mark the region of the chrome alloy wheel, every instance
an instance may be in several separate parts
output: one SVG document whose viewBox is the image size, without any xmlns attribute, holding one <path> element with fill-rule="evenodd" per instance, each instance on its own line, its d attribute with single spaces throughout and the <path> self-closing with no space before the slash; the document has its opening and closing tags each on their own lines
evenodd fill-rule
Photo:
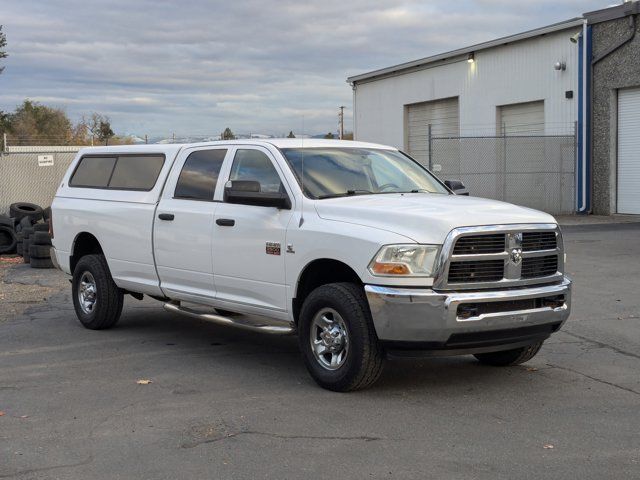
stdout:
<svg viewBox="0 0 640 480">
<path fill-rule="evenodd" d="M 342 366 L 345 362 L 349 351 L 349 341 L 348 332 L 345 322 L 338 312 L 330 308 L 322 308 L 315 316 L 311 324 L 310 335 L 311 348 L 318 363 L 327 370 L 336 370 Z"/>
<path fill-rule="evenodd" d="M 90 314 L 93 312 L 97 298 L 97 286 L 94 277 L 89 271 L 85 271 L 81 276 L 78 289 L 78 298 L 81 309 L 86 314 Z"/>
</svg>

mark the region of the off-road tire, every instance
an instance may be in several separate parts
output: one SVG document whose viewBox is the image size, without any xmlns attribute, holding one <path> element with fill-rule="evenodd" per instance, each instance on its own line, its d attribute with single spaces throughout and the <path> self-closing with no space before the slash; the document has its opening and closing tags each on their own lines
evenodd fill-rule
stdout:
<svg viewBox="0 0 640 480">
<path fill-rule="evenodd" d="M 30 263 L 30 252 L 29 254 L 30 248 L 30 241 L 27 237 L 27 239 L 23 240 L 22 255 L 23 259 L 23 263 L 27 264 Z"/>
<path fill-rule="evenodd" d="M 113 280 L 105 256 L 97 254 L 83 256 L 78 262 L 73 272 L 72 289 L 72 295 L 74 306 L 78 319 L 85 328 L 96 330 L 111 328 L 118 322 L 123 308 L 123 291 L 117 287 Z M 79 289 L 81 278 L 85 272 L 89 272 L 94 278 L 96 287 L 96 299 L 92 313 L 86 313 L 80 305 L 79 296 Z"/>
<path fill-rule="evenodd" d="M 50 252 L 51 246 L 34 244 L 32 243 L 29 248 L 29 256 L 32 262 L 35 259 L 51 259 Z"/>
<path fill-rule="evenodd" d="M 510 350 L 477 354 L 474 355 L 480 363 L 493 366 L 507 366 L 518 365 L 526 362 L 533 358 L 538 352 L 544 342 L 538 342 L 527 346 Z"/>
<path fill-rule="evenodd" d="M 381 375 L 384 364 L 384 351 L 377 337 L 366 297 L 361 286 L 351 283 L 333 283 L 318 287 L 305 299 L 300 313 L 298 325 L 298 340 L 305 364 L 312 378 L 322 387 L 332 391 L 343 392 L 358 390 L 371 386 Z M 344 364 L 336 370 L 328 370 L 319 363 L 312 350 L 310 336 L 313 320 L 316 314 L 325 308 L 330 308 L 336 311 L 343 319 L 348 332 L 349 348 Z"/>
<path fill-rule="evenodd" d="M 11 217 L 9 217 L 5 215 L 0 215 L 0 225 L 2 225 L 10 227 L 15 230 L 15 219 Z"/>
<path fill-rule="evenodd" d="M 36 222 L 43 218 L 43 211 L 42 207 L 32 203 L 24 202 L 18 202 L 10 205 L 10 216 L 17 219 L 21 219 L 25 217 L 30 217 L 32 223 Z"/>
<path fill-rule="evenodd" d="M 22 250 L 23 260 L 24 263 L 29 263 L 30 261 L 29 249 L 31 244 L 31 236 L 34 232 L 32 227 L 26 227 L 28 228 L 23 228 L 22 232 L 23 236 L 23 246 Z"/>
<path fill-rule="evenodd" d="M 34 245 L 51 246 L 51 238 L 48 232 L 42 231 L 36 231 L 30 236 L 31 244 Z"/>
<path fill-rule="evenodd" d="M 13 253 L 15 250 L 17 241 L 15 233 L 12 227 L 5 225 L 0 225 L 0 254 L 4 254 Z"/>
<path fill-rule="evenodd" d="M 47 207 L 43 210 L 43 218 L 45 222 L 49 222 L 51 217 L 51 206 Z"/>
<path fill-rule="evenodd" d="M 35 223 L 37 224 L 33 224 L 32 227 L 34 230 L 34 232 L 44 232 L 48 233 L 49 231 L 49 224 L 47 223 Z"/>
<path fill-rule="evenodd" d="M 33 223 L 30 217 L 26 216 L 28 217 L 24 217 L 19 220 L 18 224 L 22 231 L 25 227 L 26 228 L 32 227 Z"/>
<path fill-rule="evenodd" d="M 44 258 L 39 258 L 31 257 L 30 261 L 30 265 L 32 268 L 43 269 L 50 269 L 54 268 L 54 265 L 50 257 Z"/>
</svg>

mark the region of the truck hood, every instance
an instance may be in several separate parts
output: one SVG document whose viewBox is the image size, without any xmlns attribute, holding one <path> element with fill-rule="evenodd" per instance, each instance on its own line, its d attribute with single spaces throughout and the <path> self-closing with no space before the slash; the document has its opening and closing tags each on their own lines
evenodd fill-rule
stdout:
<svg viewBox="0 0 640 480">
<path fill-rule="evenodd" d="M 447 234 L 455 227 L 526 223 L 557 223 L 551 215 L 539 211 L 503 202 L 482 198 L 452 195 L 417 193 L 415 194 L 390 194 L 366 195 L 320 200 L 316 201 L 316 209 L 319 216 L 324 219 L 367 226 L 393 232 L 407 237 L 419 243 L 442 244 Z"/>
</svg>

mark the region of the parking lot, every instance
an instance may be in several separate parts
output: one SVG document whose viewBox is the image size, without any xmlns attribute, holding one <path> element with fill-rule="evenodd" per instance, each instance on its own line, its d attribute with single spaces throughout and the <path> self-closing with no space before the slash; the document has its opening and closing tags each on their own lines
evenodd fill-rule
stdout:
<svg viewBox="0 0 640 480">
<path fill-rule="evenodd" d="M 640 223 L 566 226 L 567 271 L 574 279 L 573 313 L 563 330 L 546 342 L 540 354 L 525 365 L 503 369 L 481 366 L 470 357 L 390 361 L 380 382 L 368 390 L 344 395 L 322 390 L 309 378 L 300 358 L 295 338 L 274 338 L 224 328 L 165 312 L 157 301 L 127 298 L 123 317 L 116 328 L 104 332 L 81 329 L 73 311 L 68 280 L 55 270 L 35 271 L 23 265 L 4 262 L 0 269 L 0 415 L 0 478 L 110 479 L 115 478 L 165 479 L 186 478 L 489 478 L 640 478 Z"/>
</svg>

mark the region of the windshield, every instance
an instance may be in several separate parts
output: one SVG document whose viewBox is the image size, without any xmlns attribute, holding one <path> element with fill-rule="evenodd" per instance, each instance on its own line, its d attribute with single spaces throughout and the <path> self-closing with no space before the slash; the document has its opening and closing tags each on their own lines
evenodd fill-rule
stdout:
<svg viewBox="0 0 640 480">
<path fill-rule="evenodd" d="M 448 194 L 447 189 L 441 184 L 423 167 L 408 157 L 396 151 L 373 149 L 349 148 L 285 148 L 282 152 L 296 174 L 306 196 L 317 199 L 351 195 L 397 193 L 437 193 Z M 301 170 L 304 162 L 304 176 Z"/>
</svg>

